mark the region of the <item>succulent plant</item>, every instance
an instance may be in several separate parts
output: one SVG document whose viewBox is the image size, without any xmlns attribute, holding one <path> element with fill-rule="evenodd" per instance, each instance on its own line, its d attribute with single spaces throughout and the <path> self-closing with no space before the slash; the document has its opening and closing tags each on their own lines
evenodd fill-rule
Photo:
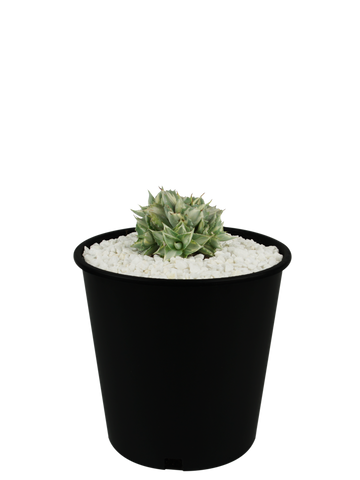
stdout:
<svg viewBox="0 0 360 480">
<path fill-rule="evenodd" d="M 148 206 L 140 206 L 140 210 L 132 210 L 136 215 L 136 231 L 139 239 L 132 245 L 141 253 L 148 256 L 157 255 L 169 261 L 172 257 L 179 256 L 185 258 L 196 253 L 200 253 L 209 257 L 214 256 L 217 249 L 221 248 L 220 242 L 232 239 L 231 235 L 223 231 L 223 224 L 220 218 L 223 211 L 210 205 L 211 201 L 206 205 L 202 197 L 204 194 L 199 197 L 182 197 L 175 191 L 161 189 L 155 198 L 149 191 Z"/>
</svg>

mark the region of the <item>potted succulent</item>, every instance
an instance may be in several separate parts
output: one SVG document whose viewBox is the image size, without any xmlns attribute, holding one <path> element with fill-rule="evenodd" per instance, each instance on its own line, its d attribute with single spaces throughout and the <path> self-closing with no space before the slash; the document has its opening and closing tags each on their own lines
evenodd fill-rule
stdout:
<svg viewBox="0 0 360 480">
<path fill-rule="evenodd" d="M 149 205 L 138 210 L 132 210 L 137 216 L 136 232 L 139 238 L 134 245 L 143 255 L 158 255 L 167 260 L 177 256 L 186 258 L 198 251 L 207 256 L 213 256 L 220 247 L 220 242 L 228 240 L 233 237 L 223 231 L 223 225 L 220 218 L 223 211 L 210 205 L 211 201 L 206 205 L 202 197 L 182 197 L 175 191 L 166 191 L 162 188 L 155 199 L 149 191 Z"/>
<path fill-rule="evenodd" d="M 136 211 L 136 227 L 105 233 L 82 242 L 74 251 L 74 260 L 83 272 L 109 439 L 116 450 L 130 460 L 147 467 L 195 470 L 216 467 L 237 459 L 250 448 L 255 438 L 282 272 L 291 262 L 291 253 L 283 243 L 264 235 L 234 228 L 223 227 L 220 210 L 198 197 L 182 197 L 175 191 L 161 189 L 155 198 L 150 193 L 148 205 Z M 243 266 L 246 248 L 258 261 L 250 260 L 251 268 Z M 270 251 L 275 259 L 269 263 L 265 261 Z"/>
</svg>

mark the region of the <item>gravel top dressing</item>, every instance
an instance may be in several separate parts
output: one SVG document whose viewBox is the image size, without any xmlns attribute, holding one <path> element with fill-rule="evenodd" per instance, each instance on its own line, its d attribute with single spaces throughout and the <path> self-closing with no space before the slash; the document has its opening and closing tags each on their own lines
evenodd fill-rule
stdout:
<svg viewBox="0 0 360 480">
<path fill-rule="evenodd" d="M 115 273 L 144 277 L 172 279 L 202 279 L 228 277 L 248 274 L 264 270 L 273 266 L 280 262 L 283 257 L 276 246 L 264 246 L 250 239 L 245 239 L 239 236 L 221 243 L 223 249 L 217 250 L 214 257 L 206 258 L 203 254 L 199 254 L 185 258 L 178 256 L 172 258 L 168 261 L 157 255 L 153 257 L 143 255 L 131 246 L 138 238 L 137 233 L 135 232 L 125 236 L 121 236 L 116 239 L 103 240 L 100 244 L 96 243 L 89 248 L 85 247 L 83 257 L 87 263 L 98 268 Z"/>
</svg>

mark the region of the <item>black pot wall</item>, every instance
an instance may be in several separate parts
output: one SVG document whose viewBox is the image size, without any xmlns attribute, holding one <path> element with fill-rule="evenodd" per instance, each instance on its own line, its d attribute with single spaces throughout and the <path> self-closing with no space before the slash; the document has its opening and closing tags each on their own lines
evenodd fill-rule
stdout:
<svg viewBox="0 0 360 480">
<path fill-rule="evenodd" d="M 82 257 L 84 246 L 130 233 L 135 229 L 125 229 L 93 237 L 79 245 L 74 253 L 74 260 L 83 272 L 109 438 L 115 449 L 126 458 L 148 467 L 194 470 L 216 467 L 237 459 L 249 449 L 255 438 L 282 272 L 291 261 L 291 253 L 286 246 L 274 239 L 252 232 L 237 229 L 225 228 L 228 233 L 252 239 L 265 245 L 276 245 L 285 258 L 277 265 L 261 272 L 235 277 L 201 280 L 163 280 L 115 274 L 88 265 Z"/>
</svg>

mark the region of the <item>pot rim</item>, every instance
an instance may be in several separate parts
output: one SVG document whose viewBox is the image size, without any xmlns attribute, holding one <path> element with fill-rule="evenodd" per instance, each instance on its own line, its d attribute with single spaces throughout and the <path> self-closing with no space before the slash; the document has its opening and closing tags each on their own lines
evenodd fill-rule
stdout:
<svg viewBox="0 0 360 480">
<path fill-rule="evenodd" d="M 127 235 L 136 231 L 134 227 L 127 228 L 103 233 L 90 238 L 84 241 L 77 246 L 73 255 L 75 263 L 85 272 L 98 276 L 105 277 L 109 279 L 121 281 L 128 281 L 138 283 L 152 283 L 160 285 L 187 285 L 191 286 L 203 284 L 213 285 L 214 284 L 224 283 L 245 282 L 263 278 L 275 275 L 281 272 L 290 264 L 292 257 L 290 250 L 285 244 L 271 237 L 259 233 L 246 230 L 229 227 L 224 227 L 224 231 L 233 235 L 241 236 L 246 239 L 254 239 L 255 242 L 260 243 L 266 246 L 274 245 L 279 249 L 279 253 L 283 254 L 283 259 L 277 264 L 271 267 L 258 272 L 228 277 L 200 279 L 169 279 L 146 277 L 110 272 L 91 265 L 86 262 L 82 254 L 86 245 L 88 248 L 95 243 L 99 243 L 103 240 L 107 240 Z"/>
</svg>

